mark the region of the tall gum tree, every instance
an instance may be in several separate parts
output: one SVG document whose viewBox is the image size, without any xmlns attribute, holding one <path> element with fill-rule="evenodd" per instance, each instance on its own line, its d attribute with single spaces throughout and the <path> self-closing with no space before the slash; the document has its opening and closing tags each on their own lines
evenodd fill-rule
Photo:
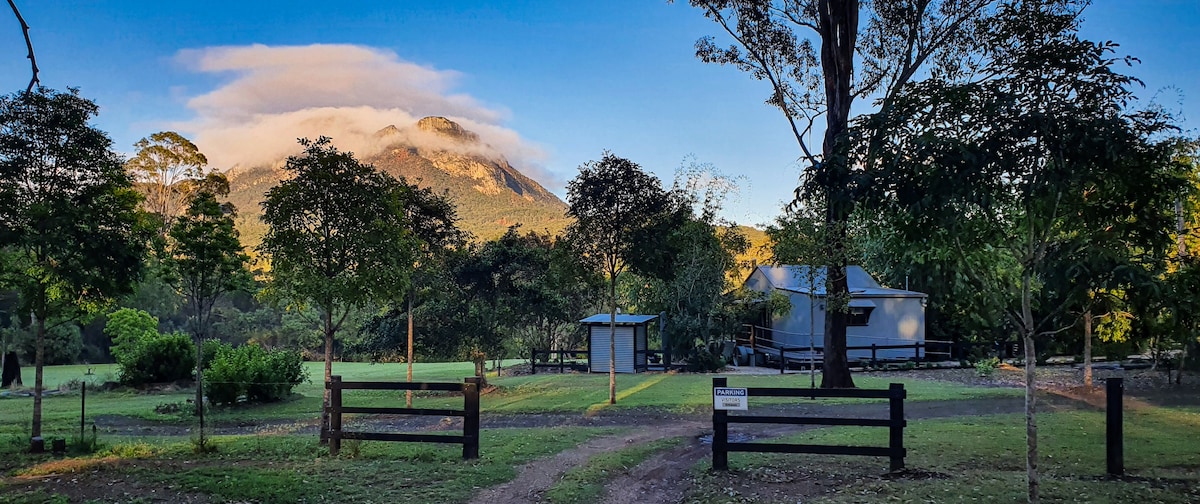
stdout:
<svg viewBox="0 0 1200 504">
<path fill-rule="evenodd" d="M 994 0 L 881 0 L 863 3 L 857 0 L 692 0 L 688 1 L 722 29 L 722 38 L 706 37 L 696 42 L 697 57 L 706 62 L 733 66 L 770 85 L 767 104 L 781 110 L 801 152 L 800 161 L 809 167 L 802 187 L 796 189 L 796 203 L 819 205 L 824 218 L 828 276 L 829 309 L 825 327 L 822 388 L 854 387 L 846 354 L 846 330 L 849 295 L 845 272 L 850 257 L 846 246 L 848 222 L 860 197 L 861 173 L 847 160 L 851 145 L 847 133 L 855 100 L 877 97 L 877 107 L 885 111 L 898 91 L 925 71 L 948 76 L 961 76 L 975 69 L 968 57 L 975 49 L 975 38 Z M 807 139 L 815 127 L 824 129 L 819 151 Z"/>
<path fill-rule="evenodd" d="M 204 168 L 207 163 L 207 157 L 187 138 L 173 131 L 164 131 L 155 133 L 136 142 L 134 146 L 137 150 L 135 156 L 127 161 L 126 166 L 138 185 L 139 190 L 145 195 L 144 208 L 160 219 L 160 236 L 165 238 L 175 220 L 185 213 L 192 195 L 200 186 L 195 182 L 204 178 Z"/>
<path fill-rule="evenodd" d="M 43 366 L 47 325 L 60 324 L 103 309 L 113 298 L 129 292 L 141 272 L 147 234 L 145 216 L 137 210 L 140 198 L 106 134 L 87 123 L 99 112 L 96 104 L 79 96 L 77 90 L 61 92 L 38 87 L 32 91 L 0 97 L 0 246 L 8 255 L 0 283 L 18 292 L 21 313 L 30 313 L 35 330 L 35 373 L 32 439 L 41 439 Z"/>
<path fill-rule="evenodd" d="M 361 164 L 351 153 L 342 152 L 333 147 L 329 138 L 323 137 L 315 141 L 302 139 L 303 155 L 288 157 L 285 169 L 293 176 L 269 190 L 262 204 L 262 219 L 269 229 L 258 249 L 270 264 L 269 294 L 303 313 L 306 307 L 316 308 L 324 339 L 325 382 L 331 378 L 335 336 L 353 309 L 407 290 L 416 245 L 406 221 L 400 182 L 368 165 Z M 323 432 L 328 426 L 329 390 L 325 389 L 322 418 Z"/>
<path fill-rule="evenodd" d="M 1009 287 L 1017 300 L 1006 314 L 1023 339 L 1025 360 L 1028 501 L 1039 501 L 1036 385 L 1037 341 L 1071 326 L 1062 317 L 1071 297 L 1052 292 L 1059 269 L 1086 265 L 1089 254 L 1074 253 L 1112 241 L 1119 247 L 1162 249 L 1174 228 L 1173 200 L 1186 189 L 1187 169 L 1173 160 L 1174 146 L 1165 136 L 1174 132 L 1171 119 L 1154 110 L 1131 110 L 1137 80 L 1114 69 L 1133 60 L 1114 57 L 1115 43 L 1083 41 L 1076 35 L 1084 2 L 1044 0 L 1007 2 L 998 9 L 997 20 L 989 34 L 986 66 L 979 79 L 957 85 L 937 78 L 907 87 L 889 109 L 863 121 L 864 135 L 880 139 L 871 170 L 880 176 L 879 197 L 911 217 L 910 225 L 897 231 L 914 235 L 930 228 L 952 229 L 964 254 L 976 246 L 1006 247 L 1018 263 L 1017 285 Z M 1110 240 L 1113 229 L 1120 229 L 1121 241 Z M 996 287 L 982 282 L 980 288 Z"/>
</svg>

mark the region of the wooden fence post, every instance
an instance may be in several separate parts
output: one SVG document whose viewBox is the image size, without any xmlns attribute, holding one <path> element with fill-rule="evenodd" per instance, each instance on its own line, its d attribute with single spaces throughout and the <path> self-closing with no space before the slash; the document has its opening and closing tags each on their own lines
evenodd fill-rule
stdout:
<svg viewBox="0 0 1200 504">
<path fill-rule="evenodd" d="M 781 344 L 780 349 L 780 375 L 785 374 L 786 365 L 784 352 L 784 348 Z"/>
<path fill-rule="evenodd" d="M 871 345 L 871 365 L 873 368 L 878 367 L 877 356 L 877 344 L 873 343 Z"/>
<path fill-rule="evenodd" d="M 1123 378 L 1107 378 L 1106 383 L 1106 396 L 1107 400 L 1106 415 L 1106 441 L 1107 471 L 1110 476 L 1120 476 L 1124 474 L 1123 453 Z"/>
<path fill-rule="evenodd" d="M 903 431 L 906 424 L 904 416 L 904 401 L 906 397 L 906 392 L 903 384 L 893 383 L 889 385 L 890 396 L 889 400 L 890 404 L 889 448 L 891 452 L 890 457 L 890 471 L 895 472 L 904 469 L 905 450 L 903 444 Z"/>
<path fill-rule="evenodd" d="M 337 456 L 340 450 L 341 441 L 342 419 L 342 390 L 341 383 L 343 378 L 339 375 L 333 375 L 330 379 L 330 423 L 329 444 L 331 456 Z"/>
<path fill-rule="evenodd" d="M 714 406 L 713 417 L 714 432 L 712 440 L 713 454 L 713 469 L 723 471 L 728 470 L 728 453 L 727 449 L 728 433 L 727 412 L 724 410 L 717 410 Z M 726 387 L 727 383 L 727 378 L 723 377 L 713 377 L 713 388 L 722 387 Z"/>
<path fill-rule="evenodd" d="M 565 356 L 564 351 L 560 348 L 558 352 L 558 356 L 560 367 L 560 375 L 565 373 Z"/>
<path fill-rule="evenodd" d="M 537 350 L 532 348 L 531 348 L 530 352 L 531 352 L 530 358 L 531 366 L 531 374 L 536 374 L 537 364 L 536 360 L 537 354 Z"/>
<path fill-rule="evenodd" d="M 463 386 L 464 398 L 464 409 L 465 413 L 463 427 L 464 442 L 462 455 L 464 460 L 479 459 L 479 426 L 480 422 L 479 411 L 479 398 L 481 379 L 477 377 L 467 377 Z"/>
<path fill-rule="evenodd" d="M 922 345 L 918 342 L 913 343 L 914 349 L 914 358 L 915 362 L 920 362 L 921 360 L 920 352 L 921 346 Z"/>
</svg>

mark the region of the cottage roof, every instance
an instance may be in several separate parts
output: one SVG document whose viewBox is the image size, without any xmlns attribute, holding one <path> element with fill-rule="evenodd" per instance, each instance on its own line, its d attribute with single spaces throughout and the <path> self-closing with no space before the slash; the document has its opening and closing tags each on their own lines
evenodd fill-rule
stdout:
<svg viewBox="0 0 1200 504">
<path fill-rule="evenodd" d="M 616 325 L 640 325 L 656 319 L 659 315 L 617 314 L 615 320 Z M 580 323 L 587 324 L 609 324 L 611 315 L 608 313 L 600 313 L 581 320 Z"/>
<path fill-rule="evenodd" d="M 774 289 L 789 291 L 811 295 L 822 296 L 826 295 L 825 286 L 826 270 L 824 266 L 813 268 L 806 265 L 782 265 L 778 266 L 760 266 L 756 269 L 763 275 Z M 851 265 L 846 267 L 848 289 L 853 297 L 927 297 L 926 294 L 913 291 L 886 288 L 877 283 L 861 266 Z"/>
</svg>

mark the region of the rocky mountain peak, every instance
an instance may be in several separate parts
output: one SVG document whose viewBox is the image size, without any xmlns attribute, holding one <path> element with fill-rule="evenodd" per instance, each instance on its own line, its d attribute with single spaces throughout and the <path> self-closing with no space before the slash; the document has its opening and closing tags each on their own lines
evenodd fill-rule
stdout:
<svg viewBox="0 0 1200 504">
<path fill-rule="evenodd" d="M 474 142 L 478 141 L 478 137 L 475 133 L 468 131 L 463 128 L 459 124 L 444 117 L 436 116 L 431 116 L 420 119 L 417 123 L 417 128 L 423 131 L 435 133 L 459 140 L 470 142 Z"/>
<path fill-rule="evenodd" d="M 383 138 L 394 135 L 399 135 L 402 131 L 394 125 L 388 125 L 374 133 L 374 138 Z"/>
</svg>

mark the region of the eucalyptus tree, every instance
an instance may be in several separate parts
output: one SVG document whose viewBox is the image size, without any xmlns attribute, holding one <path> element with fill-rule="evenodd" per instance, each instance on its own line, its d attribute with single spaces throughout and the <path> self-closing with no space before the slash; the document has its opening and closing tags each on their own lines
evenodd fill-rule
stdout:
<svg viewBox="0 0 1200 504">
<path fill-rule="evenodd" d="M 606 152 L 599 161 L 590 161 L 580 166 L 580 172 L 567 186 L 568 215 L 575 220 L 567 228 L 568 238 L 577 248 L 582 258 L 597 265 L 609 280 L 610 341 L 609 364 L 609 404 L 616 404 L 615 353 L 615 320 L 617 308 L 617 286 L 620 275 L 629 269 L 662 272 L 663 258 L 656 243 L 664 239 L 674 217 L 678 217 L 685 208 L 677 193 L 665 190 L 657 177 L 647 173 L 636 163 Z"/>
<path fill-rule="evenodd" d="M 803 185 L 795 190 L 796 200 L 821 211 L 825 257 L 830 271 L 827 288 L 830 303 L 826 318 L 822 387 L 854 387 L 845 350 L 849 294 L 844 271 L 851 257 L 846 248 L 848 223 L 862 194 L 862 173 L 849 162 L 851 109 L 857 100 L 875 97 L 877 110 L 888 110 L 902 87 L 926 73 L 954 77 L 970 73 L 976 68 L 970 56 L 976 49 L 976 40 L 995 0 L 882 0 L 864 3 L 857 0 L 688 0 L 724 32 L 722 38 L 704 37 L 696 43 L 696 55 L 705 62 L 733 66 L 770 85 L 767 104 L 780 109 L 800 150 L 800 161 L 809 167 Z M 811 143 L 809 134 L 824 127 L 819 149 Z"/>
<path fill-rule="evenodd" d="M 1018 264 L 1017 284 L 1009 287 L 1017 300 L 1007 315 L 1022 336 L 1025 352 L 1028 497 L 1032 503 L 1039 499 L 1035 378 L 1038 340 L 1066 329 L 1067 324 L 1058 324 L 1071 296 L 1051 292 L 1053 275 L 1073 264 L 1083 265 L 1091 247 L 1161 249 L 1173 229 L 1173 200 L 1184 191 L 1188 176 L 1172 158 L 1174 146 L 1160 137 L 1174 130 L 1169 118 L 1154 110 L 1129 110 L 1137 79 L 1120 73 L 1114 67 L 1132 60 L 1113 57 L 1115 43 L 1081 41 L 1077 33 L 1082 2 L 1048 0 L 1006 3 L 998 9 L 997 22 L 987 36 L 987 62 L 979 80 L 957 84 L 938 78 L 908 86 L 887 109 L 863 122 L 864 136 L 879 139 L 876 156 L 863 155 L 868 170 L 880 175 L 880 195 L 911 218 L 898 231 L 915 236 L 929 229 L 951 230 L 956 247 L 963 251 L 988 246 L 1008 249 Z"/>
<path fill-rule="evenodd" d="M 160 219 L 160 235 L 165 239 L 175 219 L 186 212 L 192 195 L 198 188 L 194 182 L 205 177 L 204 168 L 208 160 L 194 143 L 185 137 L 173 131 L 164 131 L 155 133 L 134 143 L 137 154 L 126 162 L 126 166 L 145 196 L 144 208 Z"/>
<path fill-rule="evenodd" d="M 98 113 L 97 104 L 79 96 L 78 91 L 59 92 L 40 87 L 31 91 L 0 97 L 0 247 L 7 251 L 1 284 L 18 292 L 20 313 L 30 313 L 35 331 L 35 375 L 32 438 L 41 437 L 44 345 L 48 328 L 100 310 L 114 298 L 130 291 L 141 272 L 147 234 L 144 216 L 137 210 L 140 198 L 106 134 L 87 123 Z"/>
<path fill-rule="evenodd" d="M 287 158 L 285 169 L 292 176 L 268 191 L 262 205 L 262 219 L 269 229 L 258 250 L 269 263 L 271 280 L 268 294 L 296 308 L 314 307 L 319 314 L 324 340 L 325 381 L 331 378 L 335 335 L 352 311 L 371 302 L 387 299 L 395 292 L 407 289 L 414 258 L 415 239 L 407 221 L 400 193 L 404 188 L 397 180 L 359 161 L 351 153 L 338 151 L 325 136 L 315 141 L 300 139 L 304 154 Z M 323 427 L 328 425 L 329 390 L 324 395 Z"/>
</svg>

